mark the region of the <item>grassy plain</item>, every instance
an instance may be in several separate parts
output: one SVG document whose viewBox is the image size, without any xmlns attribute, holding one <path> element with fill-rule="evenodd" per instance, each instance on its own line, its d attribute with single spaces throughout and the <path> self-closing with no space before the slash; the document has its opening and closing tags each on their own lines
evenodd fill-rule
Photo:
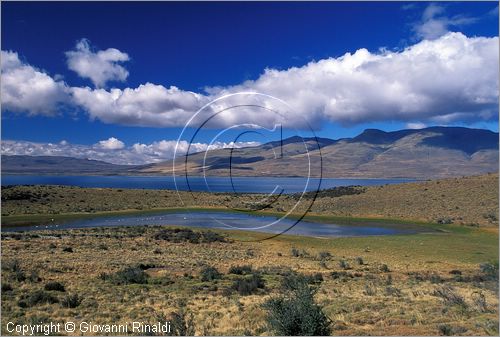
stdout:
<svg viewBox="0 0 500 337">
<path fill-rule="evenodd" d="M 498 335 L 498 175 L 365 188 L 358 194 L 331 193 L 318 199 L 310 219 L 318 221 L 369 222 L 398 222 L 402 225 L 416 222 L 440 231 L 428 234 L 323 239 L 282 235 L 271 240 L 257 241 L 264 234 L 233 231 L 214 231 L 226 237 L 226 242 L 192 242 L 188 240 L 167 240 L 158 234 L 167 227 L 127 227 L 28 232 L 2 235 L 2 334 L 7 322 L 30 323 L 57 321 L 116 323 L 170 319 L 174 313 L 183 312 L 194 315 L 190 323 L 198 335 L 268 335 L 273 333 L 266 323 L 267 312 L 261 304 L 282 292 L 282 280 L 291 271 L 317 278 L 315 299 L 332 322 L 332 335 L 425 335 L 448 334 L 471 335 Z M 69 217 L 98 216 L 107 212 L 148 212 L 179 207 L 177 195 L 166 191 L 94 189 L 36 186 L 10 188 L 2 190 L 2 223 L 17 224 Z M 243 294 L 234 284 L 244 276 L 231 273 L 231 266 L 248 265 L 264 279 L 264 286 Z M 196 194 L 197 200 L 188 205 L 215 209 L 225 202 L 234 202 L 229 195 L 202 194 Z M 116 282 L 126 268 L 139 268 L 144 273 L 138 281 Z M 206 267 L 215 267 L 223 275 L 213 280 L 203 280 Z M 60 282 L 65 291 L 45 290 L 49 282 Z M 294 201 L 292 196 L 275 208 L 266 211 L 272 213 Z M 245 196 L 251 200 L 259 196 Z"/>
<path fill-rule="evenodd" d="M 224 232 L 229 242 L 198 243 L 174 242 L 154 239 L 159 227 L 96 229 L 41 232 L 2 236 L 2 265 L 7 267 L 16 262 L 27 279 L 20 281 L 13 270 L 3 269 L 2 286 L 8 285 L 12 290 L 2 291 L 2 327 L 4 332 L 6 322 L 87 321 L 98 323 L 141 321 L 154 321 L 155 317 L 168 317 L 178 310 L 181 300 L 187 301 L 187 311 L 193 314 L 196 334 L 238 335 L 243 334 L 272 334 L 265 322 L 266 311 L 261 306 L 264 301 L 280 292 L 280 281 L 288 269 L 308 275 L 321 274 L 323 280 L 315 297 L 333 323 L 332 334 L 348 335 L 369 334 L 385 335 L 404 334 L 414 335 L 439 334 L 443 331 L 464 334 L 481 335 L 498 333 L 498 283 L 480 270 L 480 263 L 498 260 L 498 234 L 491 230 L 443 225 L 444 232 L 437 234 L 423 234 L 400 236 L 324 239 L 284 236 L 259 242 L 238 241 L 259 238 L 260 234 L 244 232 Z M 231 266 L 249 265 L 263 275 L 266 287 L 245 297 L 231 288 L 237 276 L 228 273 Z M 103 274 L 113 275 L 123 269 L 143 264 L 148 280 L 143 284 L 114 284 L 102 278 Z M 60 303 L 39 303 L 26 307 L 20 304 L 24 297 L 41 289 L 52 280 L 64 284 L 65 292 L 47 291 L 57 298 Z M 216 281 L 201 281 L 201 273 L 205 266 L 215 267 L 224 275 Z M 78 294 L 82 302 L 75 308 L 66 308 L 61 303 L 68 294 Z M 451 299 L 438 294 L 443 289 L 452 293 Z"/>
</svg>

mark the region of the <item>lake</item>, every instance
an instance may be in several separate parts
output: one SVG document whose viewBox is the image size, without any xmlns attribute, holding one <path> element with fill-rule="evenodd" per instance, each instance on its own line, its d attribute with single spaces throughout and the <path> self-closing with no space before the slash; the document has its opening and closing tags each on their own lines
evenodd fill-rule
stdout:
<svg viewBox="0 0 500 337">
<path fill-rule="evenodd" d="M 427 228 L 415 225 L 387 224 L 376 223 L 369 225 L 344 225 L 306 221 L 301 221 L 296 224 L 296 220 L 285 218 L 270 226 L 279 218 L 272 216 L 263 216 L 244 213 L 218 212 L 194 212 L 176 211 L 145 215 L 125 215 L 100 217 L 66 221 L 58 224 L 50 223 L 35 226 L 15 227 L 8 227 L 2 226 L 2 232 L 15 231 L 50 230 L 58 229 L 60 230 L 81 228 L 102 227 L 133 226 L 158 225 L 173 225 L 211 229 L 245 230 L 276 234 L 286 231 L 286 235 L 295 235 L 326 238 L 335 237 L 370 236 L 412 234 L 432 231 Z M 294 227 L 287 231 L 291 226 Z"/>
<path fill-rule="evenodd" d="M 300 177 L 234 177 L 232 184 L 230 177 L 189 177 L 188 181 L 183 177 L 178 177 L 176 181 L 178 190 L 218 192 L 253 193 L 264 193 L 281 192 L 286 194 L 321 189 L 331 188 L 340 186 L 359 185 L 364 186 L 394 184 L 415 181 L 410 179 L 359 179 L 313 178 L 309 179 Z M 61 185 L 85 187 L 114 188 L 141 189 L 175 189 L 176 185 L 172 176 L 75 176 L 13 175 L 2 175 L 1 180 L 2 186 L 9 185 Z"/>
</svg>

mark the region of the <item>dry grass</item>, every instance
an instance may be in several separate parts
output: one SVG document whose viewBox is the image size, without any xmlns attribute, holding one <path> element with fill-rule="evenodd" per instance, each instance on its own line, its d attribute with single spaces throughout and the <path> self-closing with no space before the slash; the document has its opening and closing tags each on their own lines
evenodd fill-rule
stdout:
<svg viewBox="0 0 500 337">
<path fill-rule="evenodd" d="M 73 230 L 32 233 L 15 238 L 4 235 L 2 242 L 2 266 L 17 260 L 25 274 L 37 270 L 41 281 L 16 281 L 11 270 L 2 271 L 2 284 L 9 284 L 14 290 L 2 292 L 2 332 L 7 321 L 26 322 L 53 321 L 91 321 L 97 323 L 121 323 L 134 320 L 153 321 L 158 314 L 168 316 L 177 309 L 179 300 L 186 298 L 189 312 L 193 312 L 196 334 L 246 335 L 270 334 L 265 324 L 265 312 L 261 306 L 264 301 L 278 292 L 282 272 L 288 269 L 307 274 L 322 273 L 324 280 L 316 296 L 317 302 L 323 305 L 326 313 L 334 322 L 332 333 L 346 335 L 419 335 L 438 334 L 440 323 L 467 329 L 465 334 L 480 335 L 498 333 L 498 301 L 497 282 L 482 279 L 478 263 L 498 259 L 498 235 L 482 229 L 460 228 L 453 226 L 444 226 L 450 231 L 446 234 L 331 239 L 327 240 L 286 236 L 260 242 L 175 243 L 151 239 L 158 229 L 154 227 Z M 65 308 L 60 303 L 36 305 L 28 308 L 19 308 L 18 301 L 23 295 L 42 288 L 48 281 L 58 281 L 64 285 L 67 294 L 77 294 L 83 298 L 82 303 L 77 308 Z M 252 265 L 254 269 L 260 270 L 266 282 L 266 289 L 254 295 L 242 296 L 233 291 L 229 296 L 224 289 L 230 287 L 236 275 L 226 274 L 233 265 Z M 99 277 L 103 273 L 112 274 L 128 266 L 142 264 L 155 267 L 145 270 L 150 279 L 147 284 L 115 285 Z M 442 286 L 449 286 L 465 300 L 465 307 L 448 304 L 434 292 Z M 225 275 L 216 282 L 201 282 L 199 273 L 207 265 L 215 267 Z M 241 232 L 225 232 L 232 240 L 259 238 L 260 234 Z M 486 302 L 486 311 L 475 303 L 478 292 L 483 294 Z M 346 260 L 352 269 L 345 270 L 339 267 L 339 260 Z M 302 257 L 292 257 L 292 247 L 302 252 Z M 453 274 L 449 274 L 454 270 L 461 270 L 461 281 Z M 319 258 L 321 252 L 329 252 L 332 257 Z M 72 247 L 73 253 L 62 251 L 66 247 Z M 52 292 L 61 299 L 64 293 Z M 364 263 L 359 265 L 357 257 L 362 257 Z M 390 271 L 382 271 L 384 263 Z M 442 281 L 436 284 L 436 274 Z M 336 279 L 331 276 L 332 272 L 337 272 Z M 432 250 L 439 246 L 439 251 Z"/>
</svg>

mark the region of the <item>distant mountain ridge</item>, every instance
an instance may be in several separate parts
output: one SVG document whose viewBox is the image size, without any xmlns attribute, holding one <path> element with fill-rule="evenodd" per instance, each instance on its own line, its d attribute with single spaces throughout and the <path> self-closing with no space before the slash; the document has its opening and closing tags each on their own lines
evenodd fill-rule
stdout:
<svg viewBox="0 0 500 337">
<path fill-rule="evenodd" d="M 190 154 L 187 159 L 183 157 L 176 160 L 176 173 L 178 174 L 227 176 L 230 168 L 232 176 L 307 176 L 308 158 L 321 158 L 323 177 L 396 178 L 436 178 L 473 175 L 498 171 L 499 149 L 499 134 L 488 130 L 459 127 L 430 127 L 422 129 L 412 129 L 387 132 L 376 129 L 367 129 L 356 137 L 339 139 L 290 137 L 281 141 L 268 142 L 259 146 L 231 150 L 222 149 L 205 152 Z M 172 174 L 172 161 L 136 166 L 116 165 L 98 161 L 62 157 L 2 156 L 2 174 L 118 174 Z M 319 169 L 319 163 L 317 159 L 312 165 Z M 283 152 L 283 157 L 276 158 Z"/>
<path fill-rule="evenodd" d="M 118 165 L 109 163 L 102 161 L 61 156 L 38 156 L 16 155 L 2 155 L 2 174 L 107 174 L 122 174 L 127 172 L 128 170 L 140 168 L 141 166 Z"/>
</svg>

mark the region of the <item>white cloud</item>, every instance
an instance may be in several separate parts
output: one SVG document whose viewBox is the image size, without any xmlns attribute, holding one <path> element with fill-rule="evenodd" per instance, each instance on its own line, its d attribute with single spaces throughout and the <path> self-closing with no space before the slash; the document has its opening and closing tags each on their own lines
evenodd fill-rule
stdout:
<svg viewBox="0 0 500 337">
<path fill-rule="evenodd" d="M 101 148 L 101 149 L 108 150 L 116 150 L 123 149 L 125 146 L 125 144 L 121 141 L 116 138 L 112 137 L 108 138 L 110 139 L 100 141 L 95 145 Z"/>
<path fill-rule="evenodd" d="M 86 145 L 72 144 L 64 140 L 58 143 L 40 143 L 24 141 L 3 140 L 1 144 L 1 151 L 2 155 L 19 155 L 42 156 L 63 156 L 99 160 L 116 164 L 139 165 L 149 163 L 154 163 L 173 159 L 177 140 L 163 140 L 147 144 L 136 143 L 131 146 L 127 147 L 120 141 L 112 137 L 111 138 L 93 145 Z M 256 142 L 245 142 L 231 143 L 217 142 L 209 147 L 209 144 L 201 143 L 197 143 L 191 144 L 190 153 L 216 149 L 234 147 L 236 148 L 260 145 Z M 185 141 L 180 141 L 177 151 L 179 155 L 184 155 L 188 149 L 189 143 Z M 112 144 L 113 152 L 107 146 Z M 103 143 L 107 145 L 102 146 Z"/>
<path fill-rule="evenodd" d="M 114 48 L 110 48 L 105 50 L 100 50 L 96 52 L 92 51 L 90 43 L 87 39 L 82 39 L 76 43 L 75 50 L 65 52 L 67 59 L 67 64 L 69 68 L 77 73 L 80 77 L 90 79 L 96 87 L 104 87 L 108 81 L 125 81 L 130 73 L 121 65 L 117 63 L 130 60 L 128 54 Z"/>
<path fill-rule="evenodd" d="M 423 123 L 419 122 L 410 122 L 406 124 L 406 127 L 409 129 L 422 129 L 427 127 L 427 125 Z"/>
<path fill-rule="evenodd" d="M 108 91 L 103 89 L 79 88 L 72 88 L 74 102 L 88 111 L 89 115 L 92 119 L 96 118 L 106 123 L 121 124 L 139 126 L 176 126 L 183 125 L 191 116 L 195 112 L 206 102 L 208 102 L 207 98 L 199 94 L 187 91 L 182 91 L 175 87 L 166 88 L 160 85 L 156 85 L 147 83 L 134 89 L 128 88 L 123 90 L 119 89 L 112 89 Z"/>
<path fill-rule="evenodd" d="M 67 85 L 62 81 L 56 81 L 45 72 L 25 63 L 22 62 L 16 52 L 8 51 L 1 51 L 1 95 L 2 109 L 17 112 L 23 112 L 32 115 L 57 115 L 61 105 L 68 103 L 69 99 Z"/>
<path fill-rule="evenodd" d="M 445 14 L 445 8 L 442 6 L 431 2 L 425 9 L 419 22 L 415 23 L 413 29 L 418 38 L 432 40 L 440 37 L 444 35 L 453 27 L 459 27 L 473 23 L 477 21 L 477 18 L 460 15 L 456 15 L 452 17 L 447 17 Z"/>
<path fill-rule="evenodd" d="M 29 71 L 43 77 L 56 88 L 53 95 L 43 96 L 41 92 L 26 103 L 26 96 L 10 95 L 3 107 L 12 110 L 47 111 L 44 102 L 58 102 L 58 97 L 65 98 L 64 93 L 70 92 L 72 104 L 86 112 L 91 119 L 97 119 L 105 123 L 135 126 L 166 127 L 183 127 L 195 112 L 209 102 L 223 95 L 241 92 L 257 92 L 274 96 L 286 102 L 297 114 L 286 114 L 286 127 L 306 128 L 304 119 L 318 129 L 327 121 L 348 125 L 377 121 L 392 121 L 432 123 L 475 122 L 498 119 L 498 83 L 499 61 L 498 37 L 468 37 L 460 33 L 447 33 L 433 40 L 424 40 L 400 51 L 381 50 L 373 53 L 363 48 L 336 58 L 328 58 L 285 70 L 267 69 L 257 79 L 232 86 L 207 88 L 201 93 L 185 91 L 174 86 L 166 87 L 148 82 L 135 88 L 111 89 L 80 87 L 66 88 L 63 82 L 57 82 L 45 74 L 28 65 L 21 66 L 17 56 L 5 58 L 5 69 L 26 67 Z M 252 123 L 271 129 L 282 119 L 268 110 L 248 107 L 220 112 L 208 127 L 226 127 L 241 123 Z M 201 116 L 201 121 L 209 114 L 235 104 L 249 102 L 250 96 L 234 96 L 227 101 L 216 103 Z M 440 12 L 439 7 L 430 7 L 425 18 L 435 18 Z M 269 102 L 262 97 L 254 102 L 268 107 Z M 25 86 L 23 81 L 10 81 L 12 86 Z M 26 86 L 27 95 L 38 92 Z M 4 90 L 9 93 L 14 90 Z"/>
<path fill-rule="evenodd" d="M 353 124 L 374 121 L 394 120 L 399 121 L 475 121 L 493 119 L 498 115 L 498 37 L 467 37 L 460 33 L 448 33 L 435 40 L 424 40 L 401 51 L 394 52 L 384 51 L 373 53 L 363 49 L 335 58 L 329 58 L 285 70 L 268 69 L 256 80 L 229 87 L 207 88 L 206 94 L 183 91 L 175 87 L 167 88 L 149 83 L 135 88 L 105 90 L 85 88 L 73 88 L 74 101 L 86 110 L 92 118 L 96 118 L 104 122 L 128 125 L 180 127 L 204 104 L 221 95 L 245 91 L 265 93 L 282 99 L 314 126 L 319 126 L 326 120 L 343 124 Z M 253 122 L 265 127 L 272 127 L 278 122 L 275 115 L 268 111 L 252 109 L 235 109 L 219 115 L 215 127 L 230 126 L 236 123 Z M 302 119 L 294 119 L 289 115 L 288 126 L 304 127 Z"/>
</svg>

